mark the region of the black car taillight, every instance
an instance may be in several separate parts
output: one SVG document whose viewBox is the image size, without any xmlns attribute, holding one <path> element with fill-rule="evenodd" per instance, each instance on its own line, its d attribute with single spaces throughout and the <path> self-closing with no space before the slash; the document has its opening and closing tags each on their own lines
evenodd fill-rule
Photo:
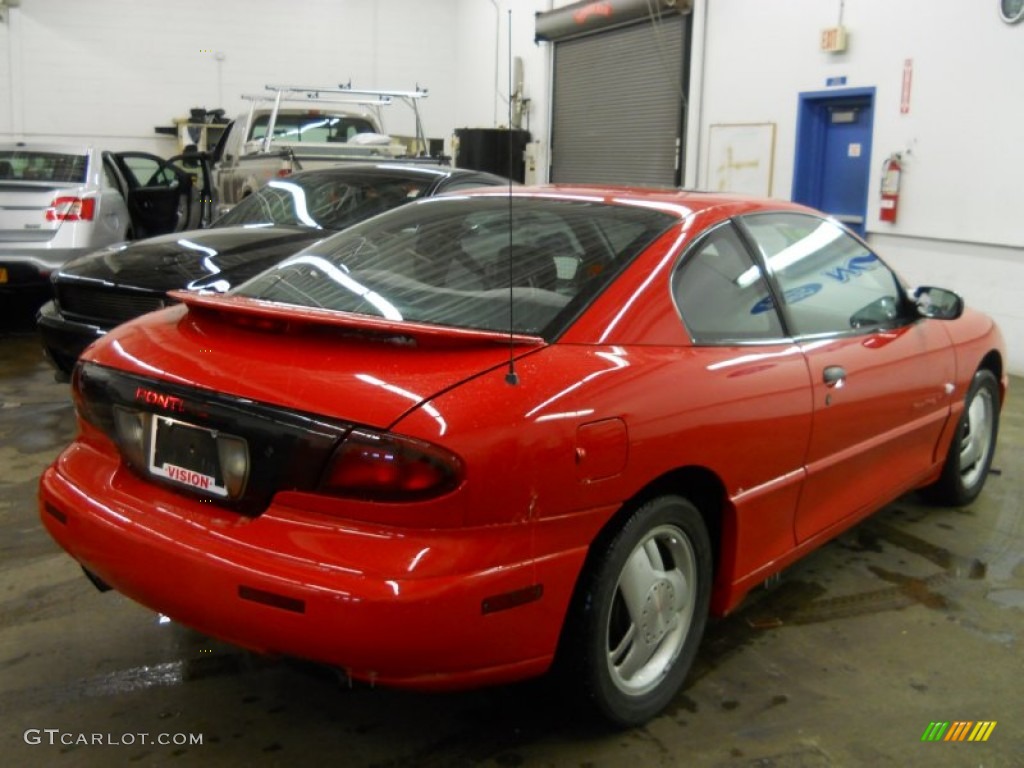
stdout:
<svg viewBox="0 0 1024 768">
<path fill-rule="evenodd" d="M 463 462 L 454 454 L 438 446 L 412 438 L 363 430 L 353 430 L 341 443 L 333 455 L 321 484 L 322 491 L 336 495 L 375 501 L 413 501 L 433 498 L 452 491 L 463 481 Z"/>
</svg>

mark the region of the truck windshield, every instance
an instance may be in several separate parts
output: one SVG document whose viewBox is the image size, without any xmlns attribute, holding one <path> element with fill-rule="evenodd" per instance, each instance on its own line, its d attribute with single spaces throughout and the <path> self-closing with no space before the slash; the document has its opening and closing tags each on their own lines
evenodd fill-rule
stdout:
<svg viewBox="0 0 1024 768">
<path fill-rule="evenodd" d="M 346 142 L 358 134 L 378 132 L 371 121 L 359 116 L 347 115 L 327 115 L 320 113 L 310 113 L 298 114 L 281 112 L 277 116 L 274 127 L 273 139 L 291 142 Z M 265 138 L 269 121 L 269 113 L 255 116 L 250 140 Z"/>
<path fill-rule="evenodd" d="M 374 218 L 318 243 L 236 288 L 232 294 L 292 305 L 363 314 L 391 320 L 495 331 L 511 331 L 553 338 L 644 248 L 677 221 L 673 216 L 648 208 L 592 202 L 490 195 L 477 197 L 430 198 Z"/>
</svg>

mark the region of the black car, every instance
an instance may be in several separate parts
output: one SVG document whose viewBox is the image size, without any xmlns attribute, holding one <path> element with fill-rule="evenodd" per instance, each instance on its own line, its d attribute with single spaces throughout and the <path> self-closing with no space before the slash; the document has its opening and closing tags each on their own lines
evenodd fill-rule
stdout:
<svg viewBox="0 0 1024 768">
<path fill-rule="evenodd" d="M 53 299 L 41 307 L 36 319 L 46 355 L 62 375 L 69 374 L 83 349 L 118 324 L 173 303 L 165 294 L 174 288 L 223 292 L 314 242 L 376 214 L 422 197 L 473 187 L 507 185 L 509 180 L 487 173 L 457 168 L 396 164 L 354 164 L 298 173 L 267 183 L 205 229 L 171 234 L 132 243 L 118 244 L 69 262 L 52 276 Z"/>
</svg>

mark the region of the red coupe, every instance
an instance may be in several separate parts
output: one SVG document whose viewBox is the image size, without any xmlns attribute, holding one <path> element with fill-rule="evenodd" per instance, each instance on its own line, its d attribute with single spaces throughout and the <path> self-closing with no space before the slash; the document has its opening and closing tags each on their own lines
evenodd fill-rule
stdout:
<svg viewBox="0 0 1024 768">
<path fill-rule="evenodd" d="M 556 186 L 480 192 L 416 202 L 326 239 L 219 297 L 178 293 L 180 304 L 120 326 L 85 352 L 72 381 L 81 433 L 40 479 L 41 517 L 48 531 L 96 580 L 201 631 L 248 648 L 314 659 L 377 683 L 434 690 L 497 683 L 545 673 L 557 658 L 597 710 L 619 724 L 641 723 L 659 712 L 679 692 L 709 616 L 732 611 L 751 588 L 899 495 L 918 488 L 942 503 L 967 504 L 981 491 L 991 464 L 1007 382 L 1004 347 L 997 326 L 945 289 L 907 287 L 861 240 L 827 217 L 795 204 L 680 191 Z"/>
</svg>

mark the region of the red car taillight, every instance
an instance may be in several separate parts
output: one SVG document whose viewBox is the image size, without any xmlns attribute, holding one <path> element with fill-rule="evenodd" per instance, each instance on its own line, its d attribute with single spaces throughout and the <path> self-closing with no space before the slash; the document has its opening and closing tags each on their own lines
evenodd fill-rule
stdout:
<svg viewBox="0 0 1024 768">
<path fill-rule="evenodd" d="M 346 437 L 335 451 L 321 484 L 321 490 L 332 494 L 376 501 L 411 501 L 432 498 L 453 491 L 462 482 L 463 468 L 460 458 L 442 448 L 419 440 L 396 435 L 355 430 Z"/>
<path fill-rule="evenodd" d="M 45 213 L 45 220 L 50 221 L 92 221 L 95 213 L 95 199 L 65 196 L 60 196 L 55 198 Z"/>
<path fill-rule="evenodd" d="M 73 404 L 77 415 L 84 421 L 95 427 L 100 428 L 101 421 L 95 413 L 85 397 L 83 389 L 83 383 L 81 367 L 76 365 L 72 372 L 71 381 L 71 392 Z"/>
</svg>

